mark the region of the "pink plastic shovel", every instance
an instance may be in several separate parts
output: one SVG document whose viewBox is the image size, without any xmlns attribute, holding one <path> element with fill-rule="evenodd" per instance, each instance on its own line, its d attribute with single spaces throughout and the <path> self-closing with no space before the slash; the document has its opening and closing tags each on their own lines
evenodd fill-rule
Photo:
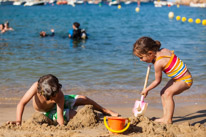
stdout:
<svg viewBox="0 0 206 137">
<path fill-rule="evenodd" d="M 134 105 L 133 112 L 135 117 L 142 115 L 144 115 L 144 114 L 146 111 L 148 105 L 149 104 L 144 102 L 144 97 L 142 94 L 141 99 L 140 101 L 137 100 Z M 148 66 L 148 67 L 146 76 L 143 90 L 146 88 L 149 76 L 150 68 L 151 70 L 151 65 Z"/>
</svg>

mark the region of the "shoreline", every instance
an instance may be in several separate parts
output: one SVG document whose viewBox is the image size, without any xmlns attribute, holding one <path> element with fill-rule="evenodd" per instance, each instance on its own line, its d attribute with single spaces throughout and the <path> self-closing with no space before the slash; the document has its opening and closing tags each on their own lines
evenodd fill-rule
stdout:
<svg viewBox="0 0 206 137">
<path fill-rule="evenodd" d="M 190 104 L 186 103 L 187 104 L 176 104 L 176 106 L 173 118 L 173 124 L 178 124 L 186 122 L 188 122 L 192 125 L 197 124 L 195 123 L 205 124 L 206 127 L 206 103 L 194 103 Z M 16 115 L 16 108 L 17 104 L 0 104 L 0 111 L 1 115 L 0 122 L 0 126 L 8 121 L 15 121 Z M 101 104 L 99 104 L 106 108 L 110 109 L 118 113 L 123 117 L 129 117 L 133 116 L 132 110 L 133 106 L 131 104 L 127 105 L 123 104 L 119 104 L 119 106 L 115 105 Z M 145 114 L 145 116 L 151 119 L 151 118 L 155 117 L 157 118 L 162 116 L 162 108 L 160 103 L 158 106 L 150 104 L 149 103 L 147 110 Z M 36 111 L 33 109 L 32 104 L 30 101 L 26 106 L 24 111 L 22 119 L 24 121 L 31 117 Z M 79 110 L 79 108 L 83 108 L 81 106 L 77 109 Z"/>
</svg>

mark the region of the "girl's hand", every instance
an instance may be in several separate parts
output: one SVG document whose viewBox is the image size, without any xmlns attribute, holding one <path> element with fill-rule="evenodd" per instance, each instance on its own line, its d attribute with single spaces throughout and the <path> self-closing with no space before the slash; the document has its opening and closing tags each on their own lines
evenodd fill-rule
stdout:
<svg viewBox="0 0 206 137">
<path fill-rule="evenodd" d="M 146 97 L 148 93 L 148 91 L 144 90 L 141 92 L 141 96 L 142 94 L 146 99 Z"/>
<path fill-rule="evenodd" d="M 21 125 L 21 121 L 8 121 L 7 124 L 18 125 L 16 126 Z"/>
</svg>

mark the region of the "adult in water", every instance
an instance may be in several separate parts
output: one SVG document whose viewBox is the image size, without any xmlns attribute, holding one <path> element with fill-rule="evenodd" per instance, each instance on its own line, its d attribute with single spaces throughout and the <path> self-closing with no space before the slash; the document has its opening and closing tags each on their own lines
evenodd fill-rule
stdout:
<svg viewBox="0 0 206 137">
<path fill-rule="evenodd" d="M 78 22 L 74 22 L 72 26 L 73 29 L 69 30 L 69 34 L 68 37 L 76 40 L 83 39 L 87 39 L 88 37 L 87 38 L 87 34 L 85 30 L 86 29 L 80 29 L 80 24 Z"/>
</svg>

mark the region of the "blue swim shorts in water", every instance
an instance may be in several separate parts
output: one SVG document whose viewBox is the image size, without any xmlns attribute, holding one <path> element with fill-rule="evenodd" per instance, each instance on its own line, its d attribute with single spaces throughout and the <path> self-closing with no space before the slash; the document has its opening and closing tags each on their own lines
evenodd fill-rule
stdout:
<svg viewBox="0 0 206 137">
<path fill-rule="evenodd" d="M 75 106 L 74 105 L 78 96 L 79 95 L 64 95 L 64 101 L 65 99 L 64 105 L 64 109 L 63 113 L 64 119 L 65 121 L 69 121 L 69 110 L 73 109 L 77 109 L 73 107 Z M 51 119 L 52 120 L 57 120 L 57 109 L 56 105 L 52 108 L 53 109 L 49 111 L 44 113 L 44 115 Z"/>
</svg>

